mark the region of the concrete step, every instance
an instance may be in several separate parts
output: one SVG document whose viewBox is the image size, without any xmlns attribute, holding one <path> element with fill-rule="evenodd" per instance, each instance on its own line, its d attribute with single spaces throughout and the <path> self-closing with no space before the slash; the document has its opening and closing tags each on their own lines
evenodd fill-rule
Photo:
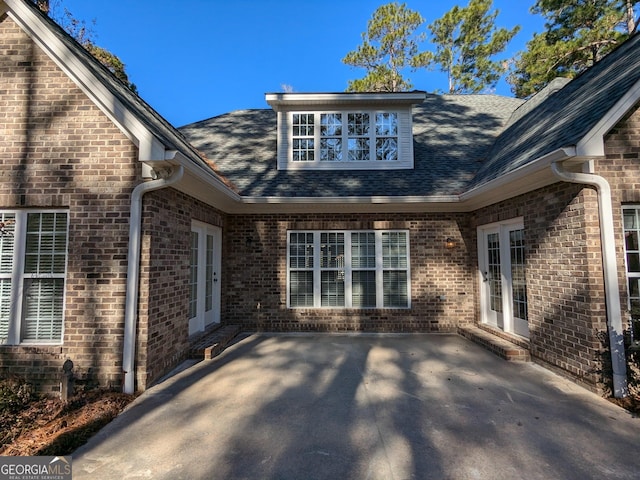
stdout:
<svg viewBox="0 0 640 480">
<path fill-rule="evenodd" d="M 458 328 L 458 333 L 464 337 L 484 347 L 507 361 L 518 362 L 530 362 L 531 359 L 527 340 L 513 336 L 496 329 L 483 325 L 472 325 Z"/>
<path fill-rule="evenodd" d="M 221 353 L 232 341 L 237 335 L 241 333 L 241 327 L 238 325 L 223 325 L 206 332 L 192 344 L 190 351 L 190 358 L 200 360 L 213 358 Z"/>
</svg>

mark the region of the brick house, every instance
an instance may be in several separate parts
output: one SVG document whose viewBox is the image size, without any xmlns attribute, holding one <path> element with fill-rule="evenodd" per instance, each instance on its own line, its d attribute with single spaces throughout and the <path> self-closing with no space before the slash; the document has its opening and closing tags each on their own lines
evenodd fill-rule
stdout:
<svg viewBox="0 0 640 480">
<path fill-rule="evenodd" d="M 237 111 L 176 129 L 110 74 L 61 29 L 24 0 L 0 0 L 0 115 L 2 119 L 0 189 L 0 362 L 3 372 L 26 377 L 48 391 L 56 391 L 63 361 L 72 359 L 77 376 L 128 391 L 143 390 L 187 357 L 191 345 L 218 325 L 240 325 L 243 330 L 287 331 L 458 332 L 503 352 L 529 357 L 595 391 L 625 394 L 625 333 L 631 333 L 631 307 L 640 307 L 640 109 L 640 37 L 635 36 L 571 83 L 557 81 L 527 102 L 493 95 L 433 95 L 418 91 L 389 94 L 267 94 L 268 109 Z"/>
</svg>

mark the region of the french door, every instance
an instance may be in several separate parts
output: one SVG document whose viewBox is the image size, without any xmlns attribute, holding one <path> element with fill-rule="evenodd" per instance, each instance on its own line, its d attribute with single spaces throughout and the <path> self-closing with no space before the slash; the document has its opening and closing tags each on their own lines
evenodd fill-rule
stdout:
<svg viewBox="0 0 640 480">
<path fill-rule="evenodd" d="M 529 332 L 527 314 L 527 298 L 525 268 L 526 264 L 523 222 L 520 218 L 511 221 L 483 226 L 478 228 L 478 258 L 481 277 L 480 293 L 481 313 L 481 321 L 496 328 L 528 338 Z"/>
<path fill-rule="evenodd" d="M 191 235 L 190 286 L 189 319 L 189 335 L 202 331 L 209 325 L 220 322 L 220 308 L 221 286 L 220 280 L 222 231 L 220 227 L 194 221 L 192 224 Z"/>
</svg>

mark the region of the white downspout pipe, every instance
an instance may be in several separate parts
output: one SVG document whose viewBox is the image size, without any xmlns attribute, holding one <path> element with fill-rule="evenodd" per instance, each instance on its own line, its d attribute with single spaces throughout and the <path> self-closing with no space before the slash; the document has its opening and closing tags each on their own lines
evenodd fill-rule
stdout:
<svg viewBox="0 0 640 480">
<path fill-rule="evenodd" d="M 598 195 L 598 203 L 600 226 L 607 314 L 613 376 L 613 389 L 614 397 L 621 398 L 628 395 L 622 316 L 618 278 L 615 245 L 615 235 L 610 184 L 602 176 L 591 174 L 566 171 L 558 161 L 551 164 L 551 169 L 555 176 L 566 182 L 590 185 L 595 187 Z"/>
<path fill-rule="evenodd" d="M 139 268 L 141 244 L 142 200 L 143 195 L 148 192 L 165 188 L 174 184 L 182 178 L 184 173 L 184 167 L 180 165 L 166 178 L 161 178 L 141 183 L 134 188 L 131 196 L 127 278 L 126 289 L 123 349 L 124 393 L 132 394 L 135 390 L 135 355 L 139 278 Z"/>
</svg>

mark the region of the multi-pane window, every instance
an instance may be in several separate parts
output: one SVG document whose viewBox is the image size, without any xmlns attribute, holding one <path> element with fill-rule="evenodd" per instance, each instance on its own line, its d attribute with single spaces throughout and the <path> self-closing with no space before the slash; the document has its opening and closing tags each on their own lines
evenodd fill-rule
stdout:
<svg viewBox="0 0 640 480">
<path fill-rule="evenodd" d="M 398 160 L 398 114 L 394 112 L 377 113 L 355 112 L 328 112 L 326 113 L 293 113 L 291 118 L 292 132 L 292 162 L 299 162 L 387 162 L 394 162 Z"/>
<path fill-rule="evenodd" d="M 640 315 L 640 212 L 640 206 L 631 206 L 623 208 L 623 218 L 625 243 L 626 265 L 629 300 L 632 316 L 636 317 Z"/>
<path fill-rule="evenodd" d="M 291 233 L 289 236 L 289 277 L 290 281 L 289 298 L 289 303 L 291 307 L 296 307 L 313 306 L 314 302 L 314 290 L 313 286 L 314 268 L 314 234 L 301 232 L 299 233 Z"/>
<path fill-rule="evenodd" d="M 519 229 L 509 231 L 510 241 L 510 257 L 511 269 L 512 291 L 513 316 L 523 320 L 528 320 L 527 309 L 527 301 L 526 278 L 525 274 L 526 270 L 525 245 L 524 238 L 524 229 Z"/>
<path fill-rule="evenodd" d="M 10 344 L 29 343 L 58 343 L 62 341 L 63 327 L 64 296 L 67 256 L 68 228 L 68 213 L 60 211 L 17 211 L 15 212 L 0 212 L 0 343 Z"/>
<path fill-rule="evenodd" d="M 288 303 L 290 307 L 394 308 L 408 308 L 410 304 L 409 265 L 409 246 L 408 231 L 312 231 L 310 232 L 289 232 L 288 257 Z"/>
<path fill-rule="evenodd" d="M 348 123 L 348 161 L 370 161 L 370 115 L 366 113 L 347 113 Z"/>
<path fill-rule="evenodd" d="M 314 134 L 315 130 L 314 119 L 314 114 L 293 114 L 292 132 L 293 134 L 293 162 L 313 162 L 315 159 L 315 141 Z"/>
<path fill-rule="evenodd" d="M 195 317 L 197 312 L 198 296 L 198 279 L 199 275 L 198 271 L 199 251 L 199 232 L 195 231 L 191 231 L 190 265 L 190 271 L 189 288 L 190 292 L 189 305 L 189 318 Z"/>
<path fill-rule="evenodd" d="M 320 137 L 320 161 L 342 161 L 342 115 L 333 113 L 331 114 L 321 114 Z"/>
<path fill-rule="evenodd" d="M 376 306 L 376 259 L 375 236 L 374 232 L 355 232 L 351 234 L 351 255 L 352 277 L 352 306 L 365 308 Z"/>
<path fill-rule="evenodd" d="M 376 116 L 376 161 L 394 161 L 398 160 L 398 119 L 396 114 L 392 113 L 378 113 Z"/>
<path fill-rule="evenodd" d="M 220 257 L 221 228 L 193 220 L 191 228 L 190 247 L 189 305 L 189 335 L 203 331 L 209 324 L 219 322 L 219 312 L 220 286 L 218 282 L 220 269 L 221 255 Z"/>
<path fill-rule="evenodd" d="M 489 283 L 489 297 L 491 310 L 498 312 L 503 312 L 502 289 L 501 254 L 500 239 L 499 233 L 491 233 L 487 235 L 487 263 L 488 275 L 487 280 Z"/>
<path fill-rule="evenodd" d="M 408 261 L 408 245 L 406 232 L 383 232 L 382 237 L 383 263 L 384 307 L 395 306 L 408 303 L 407 277 Z"/>
<path fill-rule="evenodd" d="M 345 238 L 345 234 L 341 232 L 323 232 L 320 236 L 320 262 L 321 284 L 321 306 L 328 307 L 340 307 L 345 305 L 345 267 L 344 263 Z"/>
</svg>

